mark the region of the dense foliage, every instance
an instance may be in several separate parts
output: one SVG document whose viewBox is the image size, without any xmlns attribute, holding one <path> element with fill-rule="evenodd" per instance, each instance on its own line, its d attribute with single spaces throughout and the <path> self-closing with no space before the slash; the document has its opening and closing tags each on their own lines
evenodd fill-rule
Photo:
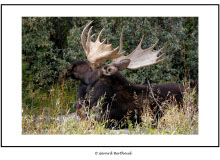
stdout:
<svg viewBox="0 0 220 160">
<path fill-rule="evenodd" d="M 105 30 L 103 36 L 104 37 L 108 36 L 113 47 L 117 47 L 119 44 L 120 33 L 123 26 L 125 26 L 123 49 L 129 53 L 133 51 L 139 43 L 141 37 L 144 33 L 145 37 L 141 48 L 146 48 L 151 46 L 159 39 L 159 43 L 156 48 L 157 49 L 164 47 L 163 52 L 167 53 L 166 55 L 166 59 L 163 63 L 153 66 L 135 71 L 126 70 L 122 73 L 130 80 L 139 84 L 144 84 L 148 81 L 151 83 L 161 83 L 176 82 L 180 83 L 184 80 L 190 81 L 191 85 L 196 85 L 198 80 L 198 17 L 192 17 L 122 17 L 65 17 L 24 17 L 22 20 L 22 80 L 23 102 L 32 103 L 34 102 L 30 100 L 30 96 L 33 92 L 35 90 L 47 92 L 56 84 L 60 82 L 60 77 L 62 77 L 66 70 L 66 67 L 76 60 L 86 60 L 81 44 L 80 36 L 83 29 L 88 22 L 88 21 L 93 20 L 93 33 L 97 33 L 105 26 Z M 34 95 L 33 93 L 32 98 L 33 100 Z"/>
</svg>

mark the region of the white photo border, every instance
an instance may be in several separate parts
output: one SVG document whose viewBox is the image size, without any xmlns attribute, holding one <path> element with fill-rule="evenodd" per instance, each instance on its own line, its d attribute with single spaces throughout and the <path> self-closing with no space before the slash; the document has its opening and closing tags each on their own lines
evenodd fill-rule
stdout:
<svg viewBox="0 0 220 160">
<path fill-rule="evenodd" d="M 218 67 L 219 57 L 219 19 L 218 15 L 219 11 L 218 5 L 2 5 L 2 81 L 2 135 L 2 146 L 94 146 L 98 147 L 121 146 L 145 146 L 143 147 L 152 146 L 203 146 L 219 146 L 219 103 L 218 99 L 219 89 L 218 83 L 219 77 Z M 43 17 L 123 17 L 121 16 L 130 17 L 199 17 L 199 107 L 199 135 L 109 135 L 22 135 L 21 126 L 21 108 L 22 103 L 21 94 L 21 81 L 22 83 L 21 75 L 22 63 L 21 58 L 22 46 L 21 37 L 22 25 L 21 23 L 22 17 L 36 17 L 34 16 Z"/>
</svg>

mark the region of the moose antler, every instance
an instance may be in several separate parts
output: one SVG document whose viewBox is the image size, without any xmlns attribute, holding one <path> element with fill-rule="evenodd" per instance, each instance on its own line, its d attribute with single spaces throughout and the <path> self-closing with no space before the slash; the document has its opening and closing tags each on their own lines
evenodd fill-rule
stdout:
<svg viewBox="0 0 220 160">
<path fill-rule="evenodd" d="M 131 70 L 135 70 L 136 69 L 141 68 L 152 65 L 157 64 L 164 60 L 165 59 L 160 59 L 161 57 L 165 55 L 166 54 L 163 54 L 158 57 L 158 55 L 163 48 L 157 51 L 153 51 L 153 50 L 159 41 L 158 41 L 152 46 L 150 48 L 144 49 L 141 48 L 142 42 L 144 38 L 144 36 L 143 35 L 139 44 L 135 50 L 133 52 L 126 56 L 121 56 L 113 60 L 112 63 L 117 63 L 121 61 L 121 60 L 128 59 L 130 60 L 130 62 L 127 68 Z M 123 42 L 123 38 L 124 26 L 121 33 L 120 42 L 120 52 L 124 52 L 122 50 Z"/>
<path fill-rule="evenodd" d="M 81 36 L 81 40 L 83 48 L 86 54 L 88 60 L 92 65 L 94 67 L 105 61 L 110 59 L 114 59 L 119 57 L 123 55 L 126 52 L 123 52 L 119 51 L 119 47 L 112 49 L 112 45 L 107 43 L 108 44 L 105 44 L 108 39 L 107 37 L 103 42 L 100 42 L 101 37 L 104 30 L 104 28 L 101 30 L 98 36 L 96 41 L 94 42 L 91 40 L 94 35 L 91 36 L 92 27 L 91 26 L 88 32 L 87 39 L 87 41 L 85 34 L 89 27 L 92 22 L 93 21 L 90 21 L 83 30 Z"/>
<path fill-rule="evenodd" d="M 92 64 L 92 68 L 97 66 L 104 61 L 112 59 L 112 64 L 121 63 L 119 62 L 125 59 L 129 59 L 131 61 L 130 62 L 127 68 L 133 70 L 140 68 L 141 68 L 159 63 L 165 59 L 160 59 L 161 57 L 165 55 L 166 54 L 163 54 L 158 57 L 158 55 L 163 48 L 162 48 L 157 51 L 153 51 L 154 47 L 157 45 L 158 41 L 151 47 L 146 49 L 142 49 L 141 47 L 144 36 L 143 35 L 139 44 L 135 50 L 133 52 L 126 56 L 124 56 L 124 52 L 122 48 L 123 46 L 123 36 L 124 28 L 123 26 L 120 38 L 120 44 L 118 48 L 112 49 L 112 45 L 108 43 L 108 38 L 107 38 L 102 42 L 100 42 L 101 37 L 104 30 L 104 28 L 101 30 L 95 42 L 90 41 L 94 35 L 91 36 L 92 27 L 91 26 L 88 32 L 87 39 L 87 41 L 85 35 L 88 29 L 92 22 L 93 21 L 90 21 L 83 30 L 81 36 L 81 40 L 83 48 L 86 54 L 88 61 Z M 107 41 L 107 44 L 104 43 Z"/>
</svg>

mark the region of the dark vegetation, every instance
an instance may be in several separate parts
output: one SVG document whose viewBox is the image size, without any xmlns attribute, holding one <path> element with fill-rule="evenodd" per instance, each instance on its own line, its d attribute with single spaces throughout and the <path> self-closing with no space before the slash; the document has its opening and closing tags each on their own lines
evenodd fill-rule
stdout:
<svg viewBox="0 0 220 160">
<path fill-rule="evenodd" d="M 63 82 L 62 79 L 63 75 L 67 73 L 67 67 L 77 60 L 82 60 L 86 61 L 86 57 L 81 45 L 80 35 L 85 25 L 89 20 L 93 20 L 93 32 L 97 33 L 105 26 L 104 37 L 109 37 L 113 47 L 117 47 L 119 42 L 121 28 L 125 25 L 124 42 L 123 48 L 129 53 L 135 49 L 143 33 L 145 35 L 145 39 L 142 44 L 143 48 L 148 48 L 159 39 L 160 41 L 155 50 L 165 46 L 163 52 L 167 53 L 165 61 L 160 64 L 135 71 L 125 70 L 121 73 L 130 81 L 137 84 L 148 84 L 148 82 L 153 85 L 163 83 L 184 83 L 191 86 L 191 88 L 198 86 L 198 18 L 194 17 L 179 17 L 175 18 L 171 17 L 155 18 L 122 17 L 116 18 L 97 18 L 59 17 L 23 17 L 22 20 L 22 107 L 24 113 L 30 116 L 45 113 L 49 115 L 53 115 L 70 113 L 74 111 L 73 105 L 77 100 L 77 90 L 78 82 L 70 80 Z"/>
</svg>

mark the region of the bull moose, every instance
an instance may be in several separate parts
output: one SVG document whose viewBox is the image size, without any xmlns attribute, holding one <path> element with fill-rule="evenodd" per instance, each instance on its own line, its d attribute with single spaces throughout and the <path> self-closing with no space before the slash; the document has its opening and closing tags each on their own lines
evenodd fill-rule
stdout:
<svg viewBox="0 0 220 160">
<path fill-rule="evenodd" d="M 126 56 L 123 54 L 125 53 L 122 48 L 123 44 L 123 37 L 124 27 L 123 27 L 120 38 L 120 43 L 119 47 L 113 49 L 107 38 L 102 43 L 100 40 L 104 29 L 101 30 L 95 42 L 91 40 L 94 35 L 91 36 L 92 27 L 89 27 L 93 21 L 91 21 L 84 28 L 81 35 L 81 42 L 87 58 L 88 62 L 82 61 L 74 62 L 68 69 L 67 75 L 72 78 L 80 81 L 78 88 L 78 97 L 79 101 L 75 104 L 75 107 L 81 107 L 82 101 L 87 97 L 89 97 L 89 107 L 93 107 L 97 105 L 98 100 L 102 97 L 104 97 L 104 99 L 101 107 L 102 113 L 105 113 L 109 121 L 114 121 L 109 127 L 113 124 L 121 127 L 121 122 L 128 117 L 133 122 L 139 123 L 141 120 L 141 116 L 143 101 L 143 99 L 147 100 L 152 110 L 154 110 L 155 116 L 158 117 L 160 109 L 160 104 L 171 97 L 175 97 L 176 101 L 180 103 L 182 99 L 182 93 L 184 89 L 181 84 L 159 84 L 151 86 L 150 84 L 146 85 L 138 85 L 130 82 L 118 72 L 127 69 L 133 70 L 157 64 L 164 60 L 160 58 L 165 54 L 158 56 L 159 52 L 163 49 L 156 51 L 152 51 L 158 42 L 157 42 L 151 47 L 147 49 L 142 49 L 141 46 L 143 40 L 143 36 L 137 48 L 133 52 Z M 110 64 L 103 63 L 108 60 L 113 60 Z M 88 29 L 89 29 L 87 39 L 85 35 Z"/>
</svg>

